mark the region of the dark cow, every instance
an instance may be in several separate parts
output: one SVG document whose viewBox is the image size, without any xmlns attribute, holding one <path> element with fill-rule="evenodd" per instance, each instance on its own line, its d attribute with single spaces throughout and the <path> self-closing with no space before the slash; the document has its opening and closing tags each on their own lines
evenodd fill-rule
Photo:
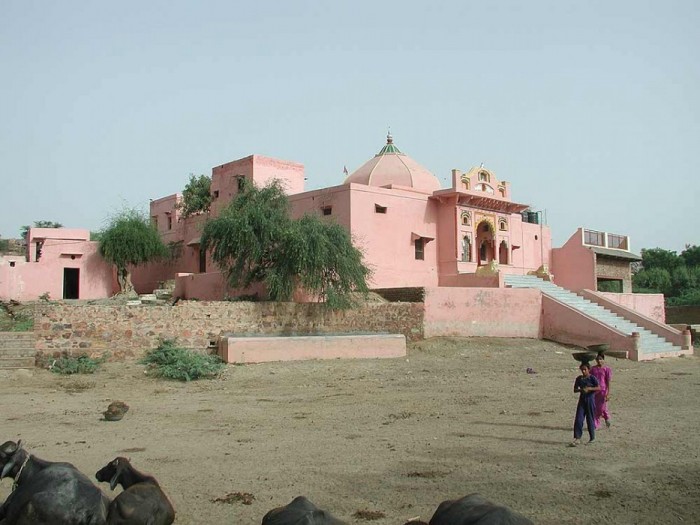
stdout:
<svg viewBox="0 0 700 525">
<path fill-rule="evenodd" d="M 173 523 L 175 516 L 174 508 L 156 480 L 153 476 L 146 475 L 133 468 L 128 459 L 121 457 L 117 457 L 96 473 L 97 480 L 102 482 L 109 481 L 112 491 L 119 483 L 125 490 L 115 498 L 110 505 L 106 524 L 113 525 L 169 525 Z"/>
<path fill-rule="evenodd" d="M 313 503 L 303 496 L 298 496 L 288 505 L 271 510 L 262 518 L 262 525 L 346 525 L 345 522 L 338 520 L 330 514 L 317 508 Z"/>
<path fill-rule="evenodd" d="M 83 474 L 70 464 L 45 461 L 35 457 L 22 448 L 21 442 L 8 441 L 0 446 L 0 479 L 7 477 L 14 478 L 13 490 L 0 508 L 0 523 L 6 525 L 105 525 L 109 501 L 99 489 Z"/>
<path fill-rule="evenodd" d="M 477 493 L 473 493 L 460 499 L 444 501 L 438 507 L 428 525 L 533 525 L 532 521 L 504 506 L 490 502 Z"/>
</svg>

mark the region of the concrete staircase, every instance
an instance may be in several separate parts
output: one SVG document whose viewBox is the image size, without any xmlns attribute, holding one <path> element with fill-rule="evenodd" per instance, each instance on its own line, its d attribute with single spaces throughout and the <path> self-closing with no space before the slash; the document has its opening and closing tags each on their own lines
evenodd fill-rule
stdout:
<svg viewBox="0 0 700 525">
<path fill-rule="evenodd" d="M 603 324 L 629 335 L 635 332 L 639 333 L 640 352 L 647 354 L 653 354 L 679 351 L 682 349 L 661 337 L 627 319 L 616 314 L 605 308 L 570 291 L 532 275 L 506 275 L 504 281 L 507 286 L 514 288 L 538 288 L 542 293 Z"/>
<path fill-rule="evenodd" d="M 36 353 L 34 332 L 0 332 L 0 369 L 9 369 L 34 368 L 36 365 L 35 357 Z"/>
</svg>

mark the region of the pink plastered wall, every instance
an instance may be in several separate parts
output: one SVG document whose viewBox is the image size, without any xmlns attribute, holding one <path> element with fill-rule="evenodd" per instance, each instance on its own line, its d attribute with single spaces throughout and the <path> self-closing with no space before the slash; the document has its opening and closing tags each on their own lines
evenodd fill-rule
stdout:
<svg viewBox="0 0 700 525">
<path fill-rule="evenodd" d="M 595 266 L 595 254 L 590 250 L 582 245 L 582 234 L 580 228 L 563 246 L 552 250 L 552 264 L 550 270 L 554 276 L 554 282 L 558 285 L 569 290 L 578 291 L 585 289 L 597 290 L 597 284 Z"/>
<path fill-rule="evenodd" d="M 276 179 L 281 181 L 286 193 L 290 195 L 304 192 L 304 164 L 257 155 L 250 156 L 227 163 L 213 168 L 211 190 L 214 197 L 212 204 L 212 213 L 215 217 L 231 200 L 238 192 L 238 180 L 241 176 L 260 187 L 264 186 L 272 180 Z"/>
<path fill-rule="evenodd" d="M 426 288 L 425 292 L 424 337 L 451 336 L 513 337 L 536 338 L 541 337 L 541 314 L 542 296 L 539 290 L 531 289 L 458 288 Z"/>
<path fill-rule="evenodd" d="M 622 293 L 596 292 L 600 295 L 613 302 L 635 311 L 660 323 L 665 323 L 665 303 L 663 294 L 646 294 Z"/>
<path fill-rule="evenodd" d="M 387 189 L 356 184 L 349 184 L 326 189 L 308 192 L 290 197 L 294 217 L 299 217 L 306 213 L 314 213 L 334 221 L 353 232 L 353 242 L 363 252 L 367 266 L 373 271 L 369 286 L 376 288 L 386 288 L 437 285 L 437 254 L 436 207 L 426 194 L 400 189 Z M 415 259 L 414 236 L 421 236 L 426 239 L 423 260 Z M 321 209 L 331 206 L 331 215 L 323 216 Z M 384 213 L 379 213 L 377 207 L 386 209 Z"/>
</svg>

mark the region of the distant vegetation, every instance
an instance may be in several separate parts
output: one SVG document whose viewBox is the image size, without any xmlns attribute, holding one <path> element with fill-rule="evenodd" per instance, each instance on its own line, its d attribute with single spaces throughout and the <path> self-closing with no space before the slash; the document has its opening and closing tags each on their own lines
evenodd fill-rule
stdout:
<svg viewBox="0 0 700 525">
<path fill-rule="evenodd" d="M 147 365 L 147 374 L 151 376 L 183 381 L 189 381 L 204 378 L 216 378 L 226 366 L 218 356 L 201 353 L 178 347 L 175 339 L 166 339 L 161 342 L 156 349 L 149 351 L 138 363 Z"/>
<path fill-rule="evenodd" d="M 64 226 L 62 224 L 54 221 L 49 221 L 41 220 L 39 221 L 34 221 L 33 226 L 25 225 L 20 227 L 20 238 L 25 239 L 29 229 L 32 227 L 37 228 L 60 228 Z"/>
<path fill-rule="evenodd" d="M 689 245 L 679 255 L 674 251 L 666 250 L 659 248 L 641 250 L 642 259 L 641 266 L 633 275 L 633 291 L 639 293 L 663 293 L 669 306 L 692 305 L 700 305 L 700 246 Z"/>
</svg>

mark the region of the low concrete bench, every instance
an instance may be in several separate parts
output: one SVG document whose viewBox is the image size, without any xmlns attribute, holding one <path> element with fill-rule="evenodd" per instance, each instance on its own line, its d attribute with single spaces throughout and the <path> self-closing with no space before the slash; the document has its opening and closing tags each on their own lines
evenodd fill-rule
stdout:
<svg viewBox="0 0 700 525">
<path fill-rule="evenodd" d="M 403 334 L 379 334 L 357 335 L 347 335 L 274 336 L 244 336 L 224 335 L 220 337 L 218 350 L 221 357 L 226 363 L 260 363 L 264 362 L 321 359 L 380 358 L 406 357 L 406 340 Z"/>
</svg>

